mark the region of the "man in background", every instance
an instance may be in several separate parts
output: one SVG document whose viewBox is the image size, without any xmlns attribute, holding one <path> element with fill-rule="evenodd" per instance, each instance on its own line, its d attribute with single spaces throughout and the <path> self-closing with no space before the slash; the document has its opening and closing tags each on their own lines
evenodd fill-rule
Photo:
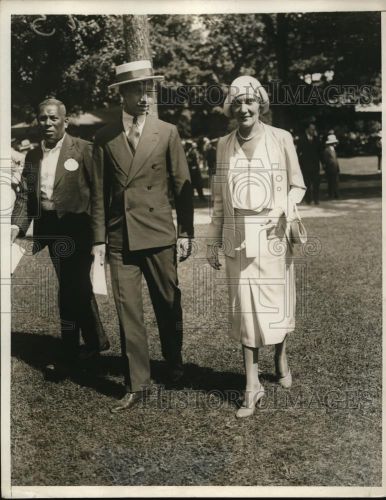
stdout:
<svg viewBox="0 0 386 500">
<path fill-rule="evenodd" d="M 338 186 L 339 166 L 338 160 L 335 148 L 338 143 L 338 141 L 335 134 L 329 134 L 325 143 L 325 146 L 322 153 L 322 162 L 325 172 L 328 185 L 328 195 L 330 200 L 339 198 Z"/>
<path fill-rule="evenodd" d="M 320 156 L 321 152 L 320 144 L 315 124 L 311 122 L 307 124 L 307 125 L 303 133 L 299 137 L 297 148 L 299 161 L 306 187 L 305 201 L 309 204 L 313 201 L 317 206 L 319 203 L 320 171 Z"/>
<path fill-rule="evenodd" d="M 196 190 L 200 199 L 202 200 L 206 200 L 205 196 L 203 192 L 203 182 L 201 173 L 200 168 L 200 156 L 197 145 L 194 141 L 189 139 L 185 141 L 185 145 L 186 159 L 188 163 L 189 170 L 192 184 L 192 188 Z"/>
</svg>

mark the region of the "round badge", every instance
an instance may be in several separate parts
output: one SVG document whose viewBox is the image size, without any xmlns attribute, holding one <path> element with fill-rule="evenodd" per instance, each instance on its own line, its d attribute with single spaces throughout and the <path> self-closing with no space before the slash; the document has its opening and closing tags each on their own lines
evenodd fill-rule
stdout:
<svg viewBox="0 0 386 500">
<path fill-rule="evenodd" d="M 78 162 L 74 159 L 70 158 L 71 159 L 66 160 L 64 164 L 65 169 L 69 171 L 74 171 L 78 169 L 79 167 L 79 166 Z"/>
</svg>

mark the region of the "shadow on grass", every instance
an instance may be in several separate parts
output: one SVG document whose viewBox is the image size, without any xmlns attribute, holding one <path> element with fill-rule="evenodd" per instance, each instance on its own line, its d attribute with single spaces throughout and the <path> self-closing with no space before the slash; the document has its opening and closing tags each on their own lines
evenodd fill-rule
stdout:
<svg viewBox="0 0 386 500">
<path fill-rule="evenodd" d="M 190 390 L 216 394 L 224 402 L 234 402 L 234 392 L 241 393 L 244 388 L 245 378 L 241 373 L 229 372 L 219 372 L 207 367 L 202 367 L 192 363 L 184 364 L 184 376 L 180 383 L 170 383 L 166 362 L 158 360 L 151 360 L 151 375 L 154 383 L 162 386 L 167 390 Z M 120 398 L 124 394 L 122 360 L 121 356 L 103 353 L 102 355 L 79 366 L 71 367 L 67 378 L 82 387 L 88 387 L 106 396 Z M 56 359 L 61 349 L 61 339 L 48 334 L 13 331 L 11 345 L 11 355 L 43 373 L 46 365 Z M 274 377 L 269 374 L 261 374 L 262 381 L 269 380 Z"/>
<path fill-rule="evenodd" d="M 48 334 L 21 332 L 12 331 L 11 340 L 11 356 L 21 360 L 37 370 L 41 371 L 43 376 L 46 365 L 53 362 L 58 356 L 62 347 L 61 339 Z M 80 386 L 89 387 L 104 395 L 120 397 L 122 391 L 122 385 L 117 381 L 102 377 L 107 375 L 118 377 L 121 373 L 121 360 L 120 356 L 101 356 L 98 360 L 79 366 L 74 366 L 70 367 L 67 378 Z"/>
</svg>

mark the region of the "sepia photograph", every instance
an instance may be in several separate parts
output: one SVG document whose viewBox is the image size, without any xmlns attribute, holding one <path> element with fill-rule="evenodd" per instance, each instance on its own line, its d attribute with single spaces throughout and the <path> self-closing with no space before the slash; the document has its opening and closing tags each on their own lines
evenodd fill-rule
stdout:
<svg viewBox="0 0 386 500">
<path fill-rule="evenodd" d="M 382 333 L 382 28 L 386 28 L 385 2 L 190 2 L 85 2 L 5 1 L 1 3 L 1 290 L 2 498 L 279 496 L 380 497 L 386 495 L 383 458 L 382 389 L 384 343 Z"/>
</svg>

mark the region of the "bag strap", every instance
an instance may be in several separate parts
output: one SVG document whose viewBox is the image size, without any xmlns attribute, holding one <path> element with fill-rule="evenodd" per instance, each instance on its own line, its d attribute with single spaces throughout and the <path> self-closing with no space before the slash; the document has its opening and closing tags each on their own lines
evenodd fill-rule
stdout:
<svg viewBox="0 0 386 500">
<path fill-rule="evenodd" d="M 300 221 L 302 220 L 300 216 L 298 210 L 297 205 L 298 204 L 294 203 L 294 210 L 296 217 L 296 219 Z"/>
</svg>

